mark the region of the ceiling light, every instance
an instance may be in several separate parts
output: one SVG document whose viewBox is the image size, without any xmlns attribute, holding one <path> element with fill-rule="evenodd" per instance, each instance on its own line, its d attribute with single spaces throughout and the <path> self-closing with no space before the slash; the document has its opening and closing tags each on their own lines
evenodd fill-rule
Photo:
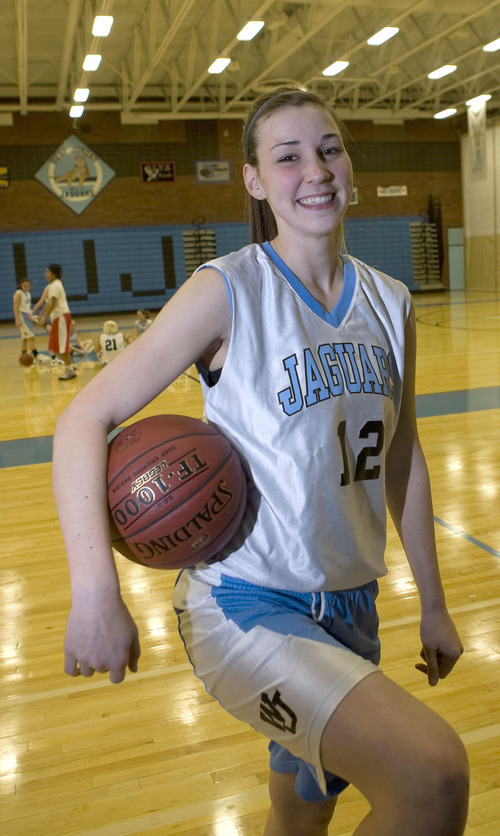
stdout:
<svg viewBox="0 0 500 836">
<path fill-rule="evenodd" d="M 74 102 L 84 102 L 88 99 L 90 92 L 89 88 L 76 88 L 74 95 Z"/>
<path fill-rule="evenodd" d="M 339 73 L 345 69 L 349 66 L 349 62 L 340 60 L 334 62 L 325 69 L 322 74 L 325 76 L 333 76 Z"/>
<path fill-rule="evenodd" d="M 106 37 L 108 36 L 113 23 L 113 17 L 108 15 L 97 15 L 94 20 L 92 31 L 92 35 L 96 37 Z"/>
<path fill-rule="evenodd" d="M 84 109 L 83 105 L 73 105 L 70 110 L 69 113 L 70 117 L 74 118 L 78 118 L 82 116 Z"/>
<path fill-rule="evenodd" d="M 482 94 L 470 99 L 465 102 L 468 107 L 475 107 L 488 101 L 492 98 L 490 94 Z"/>
<path fill-rule="evenodd" d="M 87 54 L 84 60 L 83 65 L 83 70 L 88 71 L 95 71 L 99 67 L 101 60 L 102 55 L 94 54 Z"/>
<path fill-rule="evenodd" d="M 222 73 L 227 66 L 231 63 L 231 58 L 217 58 L 208 69 L 208 72 L 212 74 L 218 74 Z"/>
<path fill-rule="evenodd" d="M 489 52 L 493 52 L 499 50 L 500 48 L 500 38 L 497 38 L 497 39 L 483 46 L 483 51 Z"/>
<path fill-rule="evenodd" d="M 457 110 L 456 108 L 447 108 L 435 114 L 433 118 L 438 119 L 444 119 L 456 114 Z"/>
<path fill-rule="evenodd" d="M 399 32 L 399 27 L 385 27 L 372 36 L 366 42 L 371 45 L 379 45 L 383 43 L 391 38 Z"/>
<path fill-rule="evenodd" d="M 450 65 L 446 64 L 428 74 L 428 79 L 438 79 L 443 77 L 457 70 L 457 65 Z"/>
<path fill-rule="evenodd" d="M 250 20 L 237 35 L 237 39 L 241 41 L 248 41 L 253 39 L 264 26 L 264 21 Z"/>
</svg>

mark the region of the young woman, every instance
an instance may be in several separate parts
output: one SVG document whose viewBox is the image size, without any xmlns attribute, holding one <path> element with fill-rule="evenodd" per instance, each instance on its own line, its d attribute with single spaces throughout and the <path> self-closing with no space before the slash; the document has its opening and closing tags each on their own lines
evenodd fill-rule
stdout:
<svg viewBox="0 0 500 836">
<path fill-rule="evenodd" d="M 13 296 L 13 309 L 16 326 L 18 327 L 21 337 L 21 353 L 31 353 L 36 361 L 38 353 L 35 342 L 35 335 L 33 329 L 31 317 L 32 312 L 31 307 L 31 282 L 27 277 L 20 281 L 16 290 Z"/>
<path fill-rule="evenodd" d="M 137 318 L 135 322 L 134 329 L 134 338 L 136 339 L 147 330 L 148 327 L 152 324 L 152 320 L 150 312 L 146 310 L 137 310 Z"/>
<path fill-rule="evenodd" d="M 107 365 L 113 359 L 122 351 L 125 349 L 127 344 L 124 336 L 119 330 L 116 321 L 109 320 L 103 323 L 103 330 L 95 347 L 97 355 L 103 366 Z"/>
<path fill-rule="evenodd" d="M 54 482 L 71 574 L 73 603 L 67 626 L 65 670 L 71 675 L 107 672 L 114 683 L 136 669 L 140 651 L 136 627 L 121 597 L 109 539 L 106 503 L 106 433 L 139 410 L 192 363 L 199 363 L 207 420 L 227 435 L 241 456 L 249 476 L 249 503 L 240 531 L 214 562 L 181 572 L 174 595 L 181 633 L 196 672 L 223 706 L 271 740 L 270 810 L 264 836 L 326 836 L 338 793 L 351 781 L 367 798 L 372 808 L 355 833 L 394 836 L 459 836 L 465 829 L 468 789 L 468 761 L 458 736 L 441 718 L 386 677 L 378 668 L 379 648 L 375 602 L 378 577 L 384 575 L 386 501 L 400 536 L 421 597 L 422 663 L 417 665 L 433 686 L 450 672 L 463 648 L 447 610 L 437 562 L 428 472 L 417 435 L 414 398 L 415 326 L 410 294 L 402 284 L 341 253 L 342 222 L 352 190 L 352 170 L 337 118 L 318 96 L 300 89 L 284 88 L 258 102 L 246 123 L 244 181 L 252 201 L 255 243 L 200 268 L 168 303 L 145 334 L 88 385 L 60 417 L 55 437 Z M 79 477 L 67 485 L 65 461 L 68 449 Z"/>
<path fill-rule="evenodd" d="M 51 326 L 49 336 L 49 352 L 53 357 L 58 355 L 65 365 L 65 370 L 58 380 L 69 380 L 76 377 L 76 372 L 71 363 L 70 344 L 71 316 L 62 279 L 62 267 L 55 263 L 50 263 L 45 270 L 45 277 L 48 284 L 48 290 L 45 303 L 41 313 L 38 318 L 39 325 L 44 326 L 50 318 Z"/>
<path fill-rule="evenodd" d="M 90 339 L 81 340 L 77 329 L 75 321 L 71 318 L 69 339 L 70 351 L 71 355 L 83 356 L 94 350 L 94 342 Z"/>
</svg>

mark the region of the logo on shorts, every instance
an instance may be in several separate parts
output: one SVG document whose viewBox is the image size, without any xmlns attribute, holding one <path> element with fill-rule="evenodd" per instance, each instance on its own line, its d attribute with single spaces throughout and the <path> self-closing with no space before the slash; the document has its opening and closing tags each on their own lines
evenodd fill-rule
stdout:
<svg viewBox="0 0 500 836">
<path fill-rule="evenodd" d="M 263 721 L 269 723 L 283 732 L 296 733 L 297 717 L 291 708 L 282 701 L 280 691 L 275 690 L 272 700 L 266 692 L 261 693 L 260 716 Z"/>
</svg>

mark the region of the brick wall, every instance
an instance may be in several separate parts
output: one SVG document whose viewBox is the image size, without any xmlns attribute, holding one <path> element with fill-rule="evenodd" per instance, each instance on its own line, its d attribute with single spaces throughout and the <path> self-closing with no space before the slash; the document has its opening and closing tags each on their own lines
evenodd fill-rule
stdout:
<svg viewBox="0 0 500 836">
<path fill-rule="evenodd" d="M 209 223 L 245 221 L 245 201 L 241 177 L 240 122 L 235 120 L 190 122 L 174 121 L 152 126 L 121 126 L 118 114 L 91 113 L 80 121 L 77 131 L 65 114 L 31 114 L 24 117 L 15 114 L 13 127 L 0 127 L 0 165 L 8 164 L 11 176 L 11 188 L 0 191 L 1 231 L 79 228 L 186 223 L 203 214 Z M 363 122 L 349 123 L 348 128 L 354 140 L 351 149 L 360 204 L 351 208 L 350 217 L 413 215 L 426 211 L 429 193 L 441 198 L 445 226 L 461 226 L 462 213 L 458 131 L 453 124 L 423 120 L 399 126 L 379 126 Z M 118 173 L 81 215 L 77 216 L 34 178 L 35 172 L 71 133 L 75 133 Z M 175 162 L 176 174 L 174 183 L 143 184 L 139 176 L 139 159 L 155 157 L 160 153 Z M 214 158 L 230 160 L 233 178 L 229 184 L 197 183 L 194 167 L 195 159 Z M 408 185 L 408 198 L 377 198 L 376 189 L 379 185 Z"/>
<path fill-rule="evenodd" d="M 159 242 L 166 227 L 174 243 L 175 283 L 185 280 L 175 227 L 190 227 L 194 219 L 217 228 L 218 255 L 222 242 L 245 242 L 246 228 L 245 194 L 242 182 L 241 123 L 237 120 L 171 121 L 149 126 L 122 126 L 118 114 L 90 112 L 75 126 L 65 114 L 45 114 L 15 115 L 13 127 L 0 126 L 0 165 L 8 165 L 11 187 L 0 190 L 0 242 L 5 250 L 0 271 L 0 291 L 3 297 L 2 312 L 10 310 L 17 266 L 11 252 L 14 245 L 25 248 L 30 277 L 37 281 L 46 253 L 53 253 L 48 260 L 63 261 L 66 273 L 81 277 L 76 284 L 83 282 L 86 268 L 81 262 L 81 241 L 91 239 L 94 232 L 130 230 L 130 238 L 148 251 L 151 229 Z M 348 221 L 415 218 L 427 214 L 429 195 L 440 199 L 446 252 L 446 228 L 462 226 L 462 205 L 459 134 L 456 124 L 422 120 L 399 126 L 354 122 L 347 126 L 352 138 L 349 148 L 355 169 L 358 203 L 349 208 Z M 116 172 L 115 176 L 79 216 L 73 212 L 33 176 L 71 133 L 77 136 Z M 196 161 L 202 159 L 229 160 L 232 176 L 229 183 L 197 182 Z M 147 184 L 140 181 L 140 163 L 152 160 L 173 161 L 175 168 L 175 181 Z M 405 185 L 409 193 L 404 197 L 378 198 L 377 186 Z M 146 290 L 165 280 L 151 270 L 146 279 Z M 109 278 L 124 296 L 119 276 L 130 271 L 122 264 L 118 275 Z M 55 240 L 63 253 L 75 252 L 73 264 L 52 249 Z M 70 245 L 70 232 L 79 232 L 76 251 Z M 99 271 L 112 270 L 112 264 L 98 262 Z M 97 237 L 97 253 L 102 252 L 102 237 Z M 130 308 L 137 304 L 135 297 L 130 299 Z M 448 277 L 445 263 L 444 280 Z"/>
</svg>

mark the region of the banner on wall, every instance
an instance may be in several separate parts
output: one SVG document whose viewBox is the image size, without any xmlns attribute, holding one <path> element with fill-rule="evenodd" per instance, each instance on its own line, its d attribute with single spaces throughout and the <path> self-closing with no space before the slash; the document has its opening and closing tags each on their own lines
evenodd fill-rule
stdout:
<svg viewBox="0 0 500 836">
<path fill-rule="evenodd" d="M 115 175 L 115 172 L 76 136 L 71 135 L 59 147 L 36 173 L 35 177 L 66 205 L 79 216 L 104 188 Z"/>
<path fill-rule="evenodd" d="M 222 160 L 198 160 L 196 163 L 196 175 L 198 182 L 210 182 L 214 183 L 229 182 L 231 179 L 231 174 L 230 161 Z"/>
<path fill-rule="evenodd" d="M 486 105 L 484 102 L 476 106 L 467 106 L 467 112 L 468 130 L 471 143 L 472 165 L 471 180 L 481 180 L 486 179 L 487 175 L 486 166 Z"/>
<path fill-rule="evenodd" d="M 406 185 L 400 185 L 402 186 L 377 187 L 377 197 L 393 197 L 408 196 L 408 190 Z"/>
<path fill-rule="evenodd" d="M 141 182 L 146 183 L 158 183 L 173 182 L 175 178 L 175 172 L 174 163 L 170 161 L 164 161 L 160 162 L 140 162 L 140 172 Z"/>
</svg>

